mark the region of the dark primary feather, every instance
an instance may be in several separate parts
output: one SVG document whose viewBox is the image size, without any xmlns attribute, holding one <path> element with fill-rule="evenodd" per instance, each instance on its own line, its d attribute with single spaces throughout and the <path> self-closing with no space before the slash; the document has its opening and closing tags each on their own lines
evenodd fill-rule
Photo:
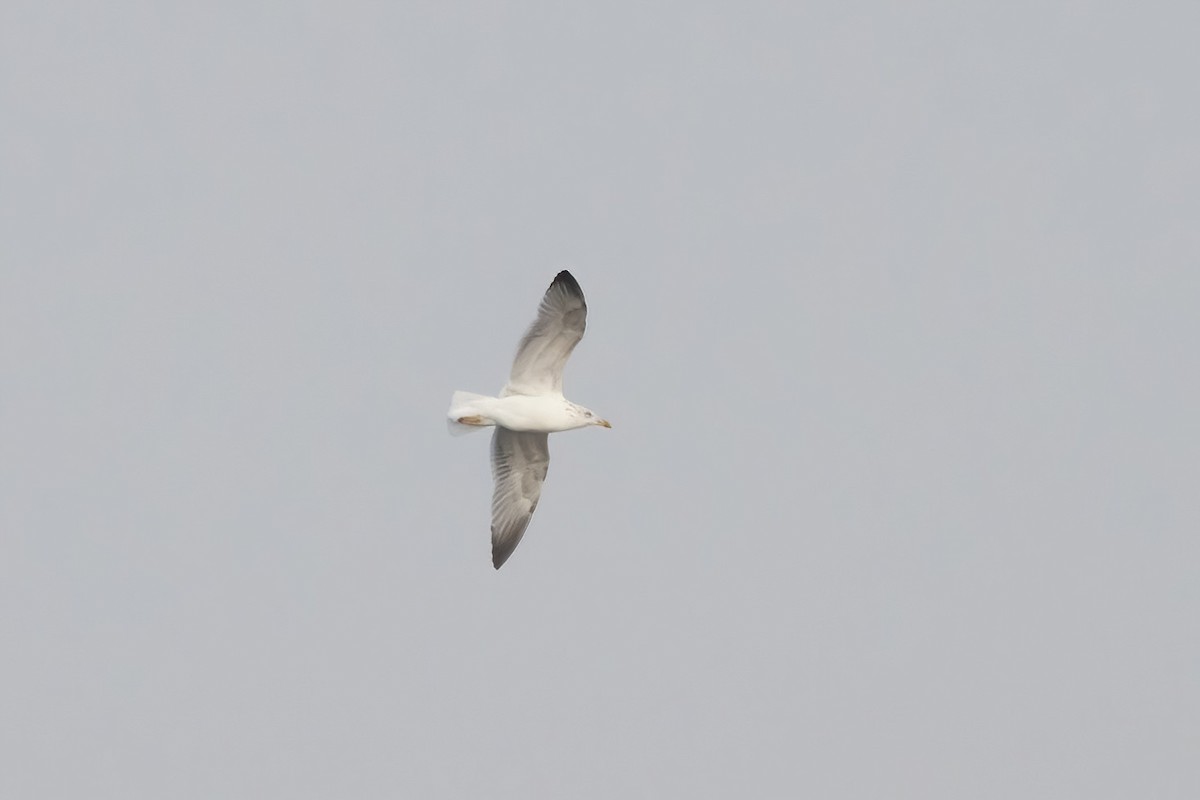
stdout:
<svg viewBox="0 0 1200 800">
<path fill-rule="evenodd" d="M 497 426 L 492 439 L 492 469 L 494 480 L 494 490 L 492 508 L 492 525 L 493 565 L 498 570 L 509 557 L 520 541 L 537 506 L 542 486 L 548 470 L 548 433 L 514 432 Z"/>
<path fill-rule="evenodd" d="M 562 392 L 562 373 L 564 365 L 585 332 L 587 307 L 581 288 L 572 275 L 564 270 L 558 274 L 546 292 L 540 304 L 537 317 L 520 342 L 507 385 L 502 395 L 516 394 L 536 395 Z"/>
</svg>

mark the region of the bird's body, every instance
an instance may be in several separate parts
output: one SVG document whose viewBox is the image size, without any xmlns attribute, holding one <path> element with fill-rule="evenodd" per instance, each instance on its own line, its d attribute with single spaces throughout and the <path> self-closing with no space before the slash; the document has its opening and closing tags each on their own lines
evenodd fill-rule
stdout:
<svg viewBox="0 0 1200 800">
<path fill-rule="evenodd" d="M 541 301 L 537 318 L 520 342 L 508 382 L 497 398 L 460 391 L 454 393 L 447 419 L 452 433 L 462 433 L 490 426 L 495 427 L 492 443 L 492 470 L 495 484 L 492 507 L 493 566 L 497 569 L 506 561 L 522 537 L 537 505 L 549 463 L 548 434 L 595 425 L 609 428 L 610 424 L 589 410 L 567 400 L 562 393 L 562 371 L 569 356 L 582 337 L 586 323 L 586 304 L 578 283 L 566 270 L 558 274 Z"/>
<path fill-rule="evenodd" d="M 561 432 L 600 423 L 596 420 L 591 412 L 569 401 L 563 395 L 511 395 L 498 397 L 468 396 L 464 393 L 455 393 L 456 401 L 452 401 L 452 418 L 455 424 L 473 426 L 490 425 L 517 432 L 531 432 L 544 433 Z"/>
</svg>

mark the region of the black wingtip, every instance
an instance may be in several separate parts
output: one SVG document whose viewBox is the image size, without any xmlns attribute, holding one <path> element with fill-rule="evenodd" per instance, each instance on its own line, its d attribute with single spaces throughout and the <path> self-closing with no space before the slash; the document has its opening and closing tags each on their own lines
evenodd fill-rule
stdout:
<svg viewBox="0 0 1200 800">
<path fill-rule="evenodd" d="M 568 270 L 563 270 L 557 274 L 550 287 L 551 289 L 560 285 L 565 289 L 582 297 L 582 289 L 577 281 Z"/>
<path fill-rule="evenodd" d="M 493 546 L 492 555 L 492 561 L 495 570 L 499 570 L 511 555 L 515 549 L 515 545 L 506 547 Z"/>
</svg>

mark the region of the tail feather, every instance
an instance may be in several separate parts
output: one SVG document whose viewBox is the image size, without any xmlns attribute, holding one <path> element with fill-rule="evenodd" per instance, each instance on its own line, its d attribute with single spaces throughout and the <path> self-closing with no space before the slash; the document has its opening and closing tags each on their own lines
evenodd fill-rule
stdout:
<svg viewBox="0 0 1200 800">
<path fill-rule="evenodd" d="M 479 416 L 480 412 L 475 405 L 476 401 L 489 398 L 489 396 L 462 391 L 454 391 L 448 413 L 447 425 L 449 432 L 453 435 L 459 436 L 483 429 L 487 426 L 461 424 L 456 421 L 461 418 Z"/>
<path fill-rule="evenodd" d="M 474 426 L 461 424 L 452 419 L 447 419 L 446 424 L 449 433 L 454 436 L 463 436 L 484 429 L 480 426 Z"/>
</svg>

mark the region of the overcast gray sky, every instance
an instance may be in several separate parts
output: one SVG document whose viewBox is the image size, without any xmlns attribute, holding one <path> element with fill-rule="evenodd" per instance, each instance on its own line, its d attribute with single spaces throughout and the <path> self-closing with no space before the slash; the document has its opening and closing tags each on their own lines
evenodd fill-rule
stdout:
<svg viewBox="0 0 1200 800">
<path fill-rule="evenodd" d="M 1200 7 L 1192 3 L 663 3 L 657 4 L 8 2 L 0 11 L 0 795 L 13 798 L 786 797 L 845 798 L 1192 798 L 1200 796 L 1200 383 L 1196 354 L 1200 333 Z M 487 436 L 448 438 L 443 419 L 452 390 L 498 391 L 517 342 L 555 272 L 570 267 L 588 295 L 589 331 L 567 368 L 566 393 L 615 425 L 552 436 L 550 475 L 530 531 L 503 571 L 490 568 Z"/>
</svg>

